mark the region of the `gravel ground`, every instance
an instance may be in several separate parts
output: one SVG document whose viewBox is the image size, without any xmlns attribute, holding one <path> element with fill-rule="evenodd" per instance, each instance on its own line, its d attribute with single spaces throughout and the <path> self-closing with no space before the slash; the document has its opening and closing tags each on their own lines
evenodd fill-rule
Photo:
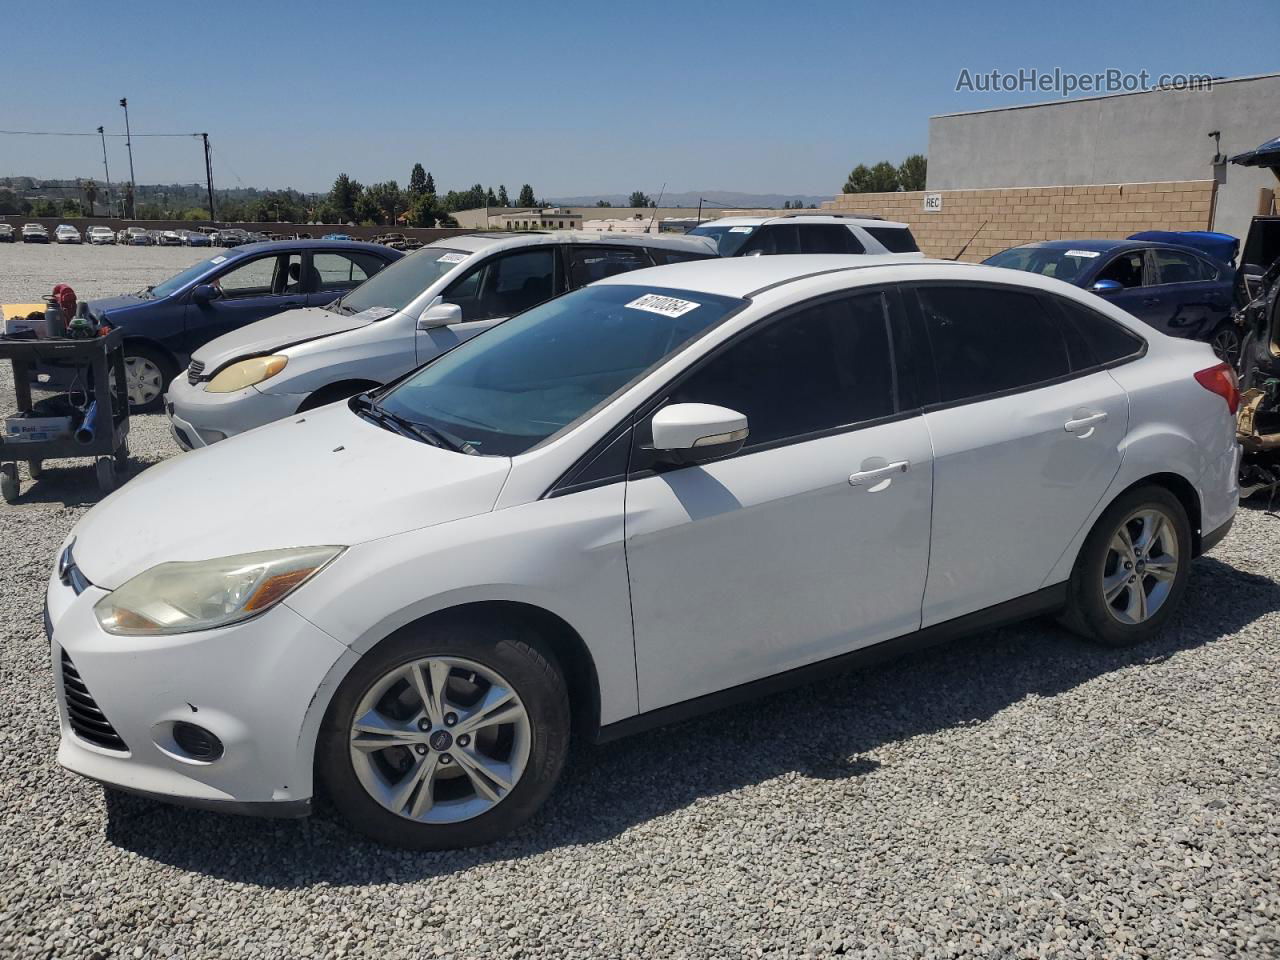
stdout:
<svg viewBox="0 0 1280 960">
<path fill-rule="evenodd" d="M 57 769 L 55 705 L 40 614 L 45 573 L 61 538 L 97 497 L 90 468 L 67 465 L 31 487 L 19 506 L 0 505 L 0 643 L 0 957 L 528 957 L 657 958 L 753 956 L 940 957 L 1278 957 L 1280 942 L 1280 519 L 1258 507 L 1244 508 L 1230 538 L 1195 566 L 1184 611 L 1163 640 L 1133 651 L 1101 651 L 1042 621 L 1007 629 L 607 747 L 579 749 L 545 812 L 512 839 L 482 850 L 427 855 L 386 850 L 354 838 L 324 809 L 305 822 L 272 822 L 195 812 L 112 794 Z M 0 301 L 24 297 L 65 277 L 84 293 L 103 294 L 155 282 L 197 253 L 177 250 L 0 249 Z M 134 471 L 176 453 L 159 417 L 134 420 Z"/>
</svg>

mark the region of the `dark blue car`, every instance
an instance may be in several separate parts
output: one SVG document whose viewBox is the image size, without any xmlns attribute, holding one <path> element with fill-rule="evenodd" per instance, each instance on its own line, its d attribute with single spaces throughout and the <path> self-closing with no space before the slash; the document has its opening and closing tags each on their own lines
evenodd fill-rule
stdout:
<svg viewBox="0 0 1280 960">
<path fill-rule="evenodd" d="M 1056 278 L 1093 291 L 1157 329 L 1172 336 L 1201 340 L 1210 344 L 1219 357 L 1235 365 L 1240 355 L 1240 330 L 1231 320 L 1235 266 L 1190 246 L 1138 240 L 1087 240 L 1048 241 L 1010 248 L 987 259 L 985 264 L 1028 271 Z"/>
<path fill-rule="evenodd" d="M 352 241 L 296 240 L 250 244 L 219 252 L 164 281 L 135 294 L 89 301 L 89 313 L 99 322 L 126 330 L 125 361 L 131 412 L 158 411 L 171 378 L 186 367 L 193 352 L 218 336 L 283 311 L 303 306 L 324 306 L 405 255 L 382 245 Z M 39 386 L 52 389 L 70 389 L 77 371 L 43 366 L 37 370 Z"/>
</svg>

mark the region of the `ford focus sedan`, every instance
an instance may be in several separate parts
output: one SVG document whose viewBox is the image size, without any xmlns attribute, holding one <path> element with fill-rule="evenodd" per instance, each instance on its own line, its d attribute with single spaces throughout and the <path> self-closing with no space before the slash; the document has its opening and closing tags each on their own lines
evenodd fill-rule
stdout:
<svg viewBox="0 0 1280 960">
<path fill-rule="evenodd" d="M 381 842 L 424 849 L 489 842 L 532 817 L 554 788 L 572 738 L 606 741 L 890 653 L 1033 615 L 1056 614 L 1079 633 L 1107 645 L 1137 644 L 1164 629 L 1182 601 L 1192 560 L 1226 535 L 1236 510 L 1235 378 L 1205 345 L 1167 337 L 1092 295 L 1042 276 L 958 263 L 838 257 L 781 257 L 690 262 L 612 277 L 533 308 L 443 355 L 393 386 L 301 414 L 150 469 L 87 514 L 65 542 L 48 585 L 47 604 L 64 767 L 117 788 L 211 808 L 280 815 L 306 814 L 318 780 L 350 825 Z"/>
</svg>

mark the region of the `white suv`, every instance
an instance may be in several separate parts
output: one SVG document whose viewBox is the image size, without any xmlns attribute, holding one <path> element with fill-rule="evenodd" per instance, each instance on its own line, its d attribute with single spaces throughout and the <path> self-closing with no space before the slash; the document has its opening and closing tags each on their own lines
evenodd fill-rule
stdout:
<svg viewBox="0 0 1280 960">
<path fill-rule="evenodd" d="M 116 235 L 108 226 L 96 225 L 88 228 L 86 232 L 86 237 L 91 245 L 114 245 L 116 242 Z"/>
<path fill-rule="evenodd" d="M 923 258 L 908 224 L 872 217 L 812 212 L 780 215 L 776 217 L 727 217 L 702 224 L 689 231 L 689 235 L 709 237 L 717 243 L 719 255 L 724 257 L 787 254 L 898 254 Z"/>
<path fill-rule="evenodd" d="M 182 448 L 202 447 L 277 419 L 328 404 L 389 382 L 516 313 L 596 280 L 645 267 L 716 256 L 712 241 L 675 235 L 604 234 L 558 231 L 546 233 L 484 233 L 441 239 L 398 261 L 330 305 L 288 311 L 236 330 L 196 350 L 187 372 L 173 380 L 165 402 L 174 437 Z M 317 255 L 318 284 L 349 277 L 325 277 L 326 266 Z M 348 272 L 350 263 L 334 258 L 333 268 Z"/>
<path fill-rule="evenodd" d="M 603 741 L 799 682 L 824 682 L 835 669 L 1014 620 L 1054 612 L 1086 637 L 1120 647 L 1163 630 L 1183 599 L 1193 558 L 1226 536 L 1237 506 L 1234 374 L 1205 344 L 1167 337 L 1091 293 L 1035 274 L 967 264 L 848 256 L 707 260 L 613 276 L 524 312 L 383 390 L 294 417 L 145 471 L 83 517 L 63 546 L 46 593 L 65 767 L 103 782 L 185 803 L 282 815 L 307 813 L 317 774 L 338 811 L 357 828 L 383 842 L 430 849 L 487 842 L 527 820 L 552 792 L 573 735 Z"/>
</svg>

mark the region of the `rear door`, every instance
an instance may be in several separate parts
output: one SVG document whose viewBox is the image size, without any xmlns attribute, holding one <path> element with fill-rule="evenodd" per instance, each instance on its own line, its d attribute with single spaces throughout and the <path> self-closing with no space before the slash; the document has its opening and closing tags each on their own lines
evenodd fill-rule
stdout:
<svg viewBox="0 0 1280 960">
<path fill-rule="evenodd" d="M 1222 272 L 1207 260 L 1190 251 L 1171 248 L 1155 248 L 1150 251 L 1153 271 L 1152 285 L 1145 291 L 1151 300 L 1157 328 L 1173 336 L 1206 340 L 1218 324 L 1229 315 L 1231 304 L 1231 283 L 1218 277 Z"/>
<path fill-rule="evenodd" d="M 992 284 L 921 283 L 914 288 L 910 301 L 931 345 L 937 385 L 924 414 L 934 450 L 933 524 L 928 578 L 923 607 L 923 625 L 928 626 L 1038 591 L 1118 472 L 1128 416 L 1127 396 L 1095 358 L 1078 330 L 1049 301 L 1026 289 Z"/>
</svg>

